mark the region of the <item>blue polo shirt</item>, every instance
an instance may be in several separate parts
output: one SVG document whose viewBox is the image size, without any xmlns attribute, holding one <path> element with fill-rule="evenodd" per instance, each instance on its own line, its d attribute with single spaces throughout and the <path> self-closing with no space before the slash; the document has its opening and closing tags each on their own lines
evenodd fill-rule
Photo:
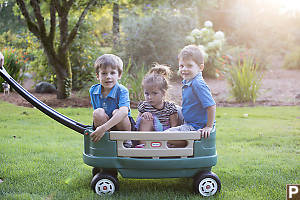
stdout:
<svg viewBox="0 0 300 200">
<path fill-rule="evenodd" d="M 185 80 L 183 80 L 182 93 L 182 112 L 184 117 L 185 123 L 192 125 L 196 130 L 200 129 L 205 127 L 207 123 L 207 113 L 206 108 L 210 106 L 212 106 L 216 104 L 211 94 L 210 90 L 204 80 L 202 76 L 202 75 L 201 71 L 199 74 L 195 76 L 192 80 L 188 82 Z"/>
<path fill-rule="evenodd" d="M 98 108 L 103 108 L 108 116 L 111 118 L 112 117 L 112 113 L 115 109 L 119 109 L 121 107 L 125 106 L 129 108 L 128 116 L 130 116 L 130 102 L 128 89 L 124 86 L 118 83 L 111 89 L 111 90 L 107 96 L 108 97 L 104 97 L 101 93 L 101 88 L 102 90 L 101 84 L 98 84 L 91 86 L 90 91 L 91 103 L 92 105 L 94 110 Z"/>
</svg>

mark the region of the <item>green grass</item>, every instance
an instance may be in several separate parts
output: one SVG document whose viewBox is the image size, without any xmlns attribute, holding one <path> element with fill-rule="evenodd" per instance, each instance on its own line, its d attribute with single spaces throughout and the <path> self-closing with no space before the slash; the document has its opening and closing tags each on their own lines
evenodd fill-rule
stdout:
<svg viewBox="0 0 300 200">
<path fill-rule="evenodd" d="M 82 160 L 83 136 L 59 124 L 36 109 L 19 107 L 0 101 L 0 177 L 4 182 L 0 184 L 0 199 L 144 199 L 201 199 L 198 195 L 192 194 L 192 181 L 188 179 L 152 179 L 148 180 L 132 179 L 124 179 L 119 176 L 120 184 L 120 191 L 111 197 L 99 197 L 90 189 L 91 173 L 91 167 L 84 164 Z M 226 199 L 233 200 L 239 199 L 252 200 L 263 199 L 278 200 L 285 199 L 285 184 L 300 183 L 300 107 L 247 107 L 245 108 L 218 108 L 216 116 L 217 124 L 217 138 L 218 162 L 213 171 L 220 177 L 222 184 L 222 189 L 219 195 L 209 199 Z M 66 108 L 57 110 L 67 116 L 85 124 L 90 124 L 92 110 L 87 108 Z M 133 113 L 136 117 L 136 109 Z M 248 117 L 243 116 L 248 113 Z"/>
</svg>

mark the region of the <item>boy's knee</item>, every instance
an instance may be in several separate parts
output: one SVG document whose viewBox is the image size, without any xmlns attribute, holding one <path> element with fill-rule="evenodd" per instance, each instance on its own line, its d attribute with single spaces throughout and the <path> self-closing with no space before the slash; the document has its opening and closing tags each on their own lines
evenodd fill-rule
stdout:
<svg viewBox="0 0 300 200">
<path fill-rule="evenodd" d="M 93 114 L 93 118 L 96 119 L 100 119 L 107 116 L 104 109 L 102 108 L 96 108 L 98 109 L 94 110 Z"/>
</svg>

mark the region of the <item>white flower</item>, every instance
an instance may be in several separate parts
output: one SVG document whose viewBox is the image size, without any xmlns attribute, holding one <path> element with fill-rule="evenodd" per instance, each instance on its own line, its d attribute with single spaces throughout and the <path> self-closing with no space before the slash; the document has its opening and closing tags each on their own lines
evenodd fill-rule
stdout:
<svg viewBox="0 0 300 200">
<path fill-rule="evenodd" d="M 214 39 L 220 40 L 224 40 L 225 36 L 223 32 L 221 31 L 217 31 L 214 36 L 216 38 Z"/>
<path fill-rule="evenodd" d="M 194 44 L 195 42 L 195 38 L 192 36 L 190 35 L 185 38 L 188 43 Z"/>
<path fill-rule="evenodd" d="M 197 29 L 192 30 L 191 34 L 192 36 L 197 38 L 200 37 L 201 37 L 201 31 L 200 30 L 196 28 Z"/>
<path fill-rule="evenodd" d="M 209 49 L 216 49 L 214 48 L 220 49 L 222 46 L 222 41 L 220 40 L 215 40 L 213 41 L 208 43 L 207 46 Z"/>
<path fill-rule="evenodd" d="M 199 31 L 202 33 L 199 33 L 203 36 L 205 36 L 209 35 L 209 31 L 210 33 L 209 29 L 205 28 L 203 28 Z"/>
<path fill-rule="evenodd" d="M 212 28 L 213 27 L 213 23 L 212 22 L 208 20 L 209 21 L 205 21 L 204 24 L 204 26 L 208 28 Z"/>
</svg>

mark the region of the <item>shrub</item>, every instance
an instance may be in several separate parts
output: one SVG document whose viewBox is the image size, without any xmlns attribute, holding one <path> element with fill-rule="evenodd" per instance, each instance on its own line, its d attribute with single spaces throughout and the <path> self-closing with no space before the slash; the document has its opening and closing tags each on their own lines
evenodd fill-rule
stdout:
<svg viewBox="0 0 300 200">
<path fill-rule="evenodd" d="M 31 73 L 35 74 L 33 78 L 35 82 L 41 81 L 45 81 L 53 83 L 55 82 L 55 76 L 52 70 L 48 65 L 47 58 L 44 54 L 43 50 L 40 46 L 40 44 L 36 37 L 34 37 L 32 33 L 24 32 L 25 33 L 15 34 L 9 31 L 0 35 L 0 42 L 0 46 L 8 46 L 11 48 L 15 49 L 17 51 L 21 51 L 26 52 L 26 56 L 28 59 L 26 70 Z"/>
<path fill-rule="evenodd" d="M 139 17 L 131 15 L 125 19 L 122 25 L 122 29 L 124 33 L 122 40 L 123 49 L 122 56 L 125 60 L 131 59 L 133 66 L 151 66 L 152 63 L 156 62 L 173 66 L 178 66 L 177 56 L 178 54 L 178 50 L 184 46 L 184 39 L 188 31 L 192 29 L 192 24 L 193 20 L 186 16 L 165 10 L 161 11 L 159 10 L 142 17 Z"/>
<path fill-rule="evenodd" d="M 300 69 L 300 47 L 297 48 L 293 51 L 285 56 L 284 61 L 283 67 L 287 69 Z"/>
<path fill-rule="evenodd" d="M 26 56 L 26 54 L 19 50 L 8 48 L 4 48 L 6 49 L 2 49 L 1 51 L 4 56 L 5 61 L 4 66 L 6 70 L 10 75 L 12 77 L 18 82 L 22 83 L 22 82 L 24 78 L 24 73 L 26 69 L 26 64 L 28 60 L 28 59 Z M 3 82 L 4 82 L 3 78 L 0 77 L 0 85 L 1 87 Z M 3 90 L 2 86 L 0 90 L 3 91 Z"/>
<path fill-rule="evenodd" d="M 261 68 L 260 67 L 258 63 L 254 63 L 254 59 L 250 57 L 245 57 L 247 58 L 239 59 L 239 60 L 237 65 L 233 65 L 231 68 L 229 65 L 227 72 L 227 80 L 231 88 L 230 91 L 233 96 L 236 100 L 238 102 L 251 102 L 255 103 L 256 100 L 258 95 L 259 89 L 261 85 L 262 74 L 259 68 Z"/>
<path fill-rule="evenodd" d="M 83 88 L 95 79 L 95 75 L 94 62 L 103 52 L 100 45 L 97 43 L 96 36 L 92 33 L 95 25 L 93 20 L 86 20 L 80 27 L 77 35 L 70 48 L 70 60 L 72 71 L 72 86 L 74 90 L 79 90 Z M 77 18 L 72 18 L 74 25 Z"/>
<path fill-rule="evenodd" d="M 218 60 L 219 60 L 222 54 L 223 47 L 225 43 L 225 37 L 223 32 L 219 31 L 215 32 L 213 29 L 213 23 L 209 21 L 206 21 L 203 28 L 199 29 L 195 28 L 197 29 L 192 30 L 190 34 L 186 37 L 186 40 L 187 44 L 194 44 L 199 46 L 202 50 L 204 55 L 205 61 L 205 67 L 203 73 L 204 77 L 216 78 L 217 76 L 216 71 L 220 68 Z"/>
<path fill-rule="evenodd" d="M 142 86 L 142 82 L 146 73 L 144 66 L 138 67 L 132 65 L 131 62 L 131 58 L 123 71 L 122 77 L 120 81 L 120 83 L 127 87 L 129 91 L 130 99 L 131 101 L 136 103 L 143 100 L 144 98 L 143 90 Z M 135 73 L 129 73 L 130 70 L 135 71 Z M 135 69 L 130 69 L 133 68 Z"/>
</svg>

